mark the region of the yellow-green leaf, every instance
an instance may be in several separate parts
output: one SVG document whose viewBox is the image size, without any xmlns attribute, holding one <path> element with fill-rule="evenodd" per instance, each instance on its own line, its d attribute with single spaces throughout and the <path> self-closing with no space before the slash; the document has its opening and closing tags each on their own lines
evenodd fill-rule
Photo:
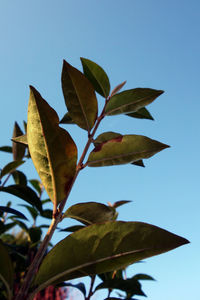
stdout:
<svg viewBox="0 0 200 300">
<path fill-rule="evenodd" d="M 68 132 L 59 126 L 59 120 L 57 114 L 41 96 L 35 88 L 30 87 L 30 96 L 28 108 L 27 136 L 30 154 L 36 169 L 47 192 L 51 200 L 55 206 L 64 199 L 65 199 L 68 188 L 72 181 L 75 173 L 77 157 L 77 149 L 75 144 Z"/>
<path fill-rule="evenodd" d="M 96 95 L 91 83 L 80 71 L 73 67 L 68 63 L 65 60 L 63 64 L 62 75 L 62 87 L 63 93 L 65 100 L 66 105 L 69 112 L 70 116 L 77 125 L 89 132 L 94 125 L 96 120 L 98 111 Z"/>
<path fill-rule="evenodd" d="M 123 135 L 125 136 L 120 136 L 98 145 L 94 149 L 90 154 L 88 158 L 87 165 L 91 167 L 95 167 L 116 165 L 125 164 L 135 162 L 142 159 L 149 158 L 155 154 L 169 146 L 144 136 L 138 135 Z"/>
<path fill-rule="evenodd" d="M 114 95 L 108 102 L 105 109 L 105 115 L 110 115 L 125 114 L 135 112 L 142 108 L 143 107 L 151 103 L 159 96 L 163 93 L 163 91 L 146 88 L 137 88 L 135 89 L 127 90 L 120 93 Z"/>
<path fill-rule="evenodd" d="M 106 73 L 104 70 L 102 70 L 104 69 L 94 62 L 90 60 L 85 58 L 81 58 L 81 62 L 83 67 L 84 74 L 92 84 L 96 91 L 102 96 L 106 98 L 109 96 L 110 90 L 110 84 L 109 79 Z"/>
<path fill-rule="evenodd" d="M 95 274 L 99 274 L 119 269 L 122 269 L 129 265 L 146 258 L 166 252 L 189 242 L 185 239 L 171 233 L 158 227 L 149 224 L 138 222 L 132 222 L 112 221 L 110 222 L 90 225 L 71 234 L 55 246 L 47 255 L 44 259 L 38 271 L 33 284 L 37 291 L 44 288 L 49 285 L 72 279 Z"/>
</svg>

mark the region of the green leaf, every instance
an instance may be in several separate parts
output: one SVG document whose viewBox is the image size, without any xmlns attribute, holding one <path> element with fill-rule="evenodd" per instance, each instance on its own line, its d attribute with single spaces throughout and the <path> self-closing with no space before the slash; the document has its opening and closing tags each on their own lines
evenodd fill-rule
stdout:
<svg viewBox="0 0 200 300">
<path fill-rule="evenodd" d="M 129 200 L 119 200 L 121 201 L 117 201 L 112 205 L 115 209 L 116 208 L 125 204 L 127 204 L 133 201 Z"/>
<path fill-rule="evenodd" d="M 17 170 L 13 172 L 12 171 L 12 176 L 15 182 L 15 184 L 24 185 L 26 186 L 27 184 L 27 180 L 26 175 L 22 172 L 18 170 Z"/>
<path fill-rule="evenodd" d="M 28 232 L 29 232 L 30 240 L 31 238 L 32 243 L 38 243 L 36 242 L 40 241 L 42 233 L 42 230 L 38 227 L 31 227 Z"/>
<path fill-rule="evenodd" d="M 9 207 L 5 206 L 0 206 L 0 211 L 13 214 L 18 216 L 22 218 L 23 219 L 28 220 L 25 216 L 25 215 L 18 211 Z"/>
<path fill-rule="evenodd" d="M 1 171 L 0 178 L 1 178 L 6 175 L 13 172 L 14 171 L 16 171 L 14 170 L 25 162 L 26 161 L 20 161 L 14 160 L 16 161 L 13 161 L 7 164 Z"/>
<path fill-rule="evenodd" d="M 154 119 L 149 112 L 145 107 L 143 107 L 136 112 L 131 113 L 127 114 L 126 115 L 130 117 L 142 119 L 145 119 L 154 120 Z"/>
<path fill-rule="evenodd" d="M 97 286 L 95 290 L 104 289 L 118 289 L 122 291 L 126 292 L 127 296 L 130 297 L 135 295 L 146 296 L 142 290 L 141 287 L 141 285 L 136 279 L 132 278 L 124 280 L 125 279 L 116 278 L 114 278 L 103 282 Z"/>
<path fill-rule="evenodd" d="M 8 153 L 12 153 L 12 147 L 10 146 L 2 146 L 1 148 L 0 146 L 0 151 L 7 152 Z"/>
<path fill-rule="evenodd" d="M 169 146 L 144 136 L 136 135 L 124 135 L 108 141 L 97 146 L 90 154 L 88 158 L 87 165 L 90 167 L 95 167 L 116 165 L 125 164 L 135 162 L 141 159 L 149 158 L 160 151 L 164 149 L 169 147 Z"/>
<path fill-rule="evenodd" d="M 6 224 L 4 224 L 1 220 L 0 223 L 0 235 L 14 227 L 16 224 L 15 222 L 10 223 Z"/>
<path fill-rule="evenodd" d="M 97 145 L 98 147 L 98 145 L 108 141 L 112 139 L 119 138 L 117 137 L 123 136 L 119 133 L 113 132 L 107 132 L 100 134 L 93 142 L 96 148 Z"/>
<path fill-rule="evenodd" d="M 151 103 L 159 96 L 163 93 L 163 91 L 146 88 L 137 88 L 135 89 L 127 90 L 113 96 L 109 101 L 106 106 L 105 111 L 105 115 L 113 115 L 130 113 L 138 111 L 138 110 L 147 105 Z"/>
<path fill-rule="evenodd" d="M 1 241 L 0 242 L 0 267 L 1 265 L 0 272 L 0 280 L 3 281 L 4 284 L 6 288 L 8 295 L 8 300 L 11 300 L 12 296 L 12 290 L 14 278 L 14 274 L 12 262 L 7 249 Z"/>
<path fill-rule="evenodd" d="M 107 75 L 103 69 L 99 65 L 94 62 L 90 60 L 85 58 L 81 58 L 81 62 L 83 67 L 84 74 L 92 84 L 95 90 L 102 96 L 106 98 L 109 96 L 110 90 L 110 84 L 109 79 Z"/>
<path fill-rule="evenodd" d="M 59 120 L 57 114 L 41 96 L 35 88 L 30 87 L 30 96 L 28 108 L 28 114 L 27 135 L 30 154 L 36 169 L 49 196 L 55 207 L 65 198 L 74 176 L 76 169 L 77 153 L 77 149 L 75 144 L 68 132 L 59 126 Z"/>
<path fill-rule="evenodd" d="M 66 105 L 70 115 L 74 122 L 80 127 L 90 132 L 91 128 L 93 127 L 96 120 L 98 111 L 96 95 L 92 86 L 88 79 L 83 75 L 80 71 L 73 67 L 64 60 L 62 72 L 62 87 Z"/>
<path fill-rule="evenodd" d="M 42 211 L 41 216 L 48 219 L 52 219 L 53 211 L 50 209 L 46 209 Z"/>
<path fill-rule="evenodd" d="M 27 138 L 27 134 L 25 134 L 17 137 L 13 137 L 12 140 L 14 143 L 22 144 L 27 146 L 28 144 Z"/>
<path fill-rule="evenodd" d="M 149 275 L 145 274 L 137 274 L 132 277 L 133 278 L 137 280 L 148 280 L 155 281 L 155 279 Z"/>
<path fill-rule="evenodd" d="M 26 147 L 23 145 L 22 144 L 13 142 L 12 144 L 13 158 L 15 160 L 22 160 L 25 154 Z M 17 122 L 15 122 L 14 127 L 13 134 L 13 138 L 23 135 L 23 133 Z"/>
<path fill-rule="evenodd" d="M 70 226 L 60 230 L 62 232 L 74 232 L 85 227 L 86 226 L 80 225 L 73 225 L 75 226 Z"/>
<path fill-rule="evenodd" d="M 38 212 L 34 207 L 27 205 L 21 204 L 23 205 L 19 205 L 25 207 L 29 212 L 33 219 L 33 220 L 37 220 L 36 219 L 38 215 Z"/>
<path fill-rule="evenodd" d="M 40 196 L 42 193 L 42 185 L 40 181 L 36 179 L 32 179 L 28 181 L 30 182 L 30 183 L 38 193 Z"/>
<path fill-rule="evenodd" d="M 114 88 L 111 93 L 110 97 L 112 97 L 121 90 L 126 83 L 126 81 L 125 81 L 121 83 Z"/>
<path fill-rule="evenodd" d="M 60 124 L 76 124 L 74 122 L 70 116 L 68 112 L 67 112 L 62 119 L 61 118 Z"/>
<path fill-rule="evenodd" d="M 24 200 L 30 204 L 34 206 L 40 211 L 42 211 L 42 205 L 40 200 L 36 193 L 29 187 L 28 186 L 20 185 L 16 184 L 18 185 L 12 185 L 5 187 L 0 187 L 0 191 L 8 193 L 16 196 Z"/>
<path fill-rule="evenodd" d="M 140 160 L 136 161 L 130 164 L 134 165 L 139 166 L 144 168 L 145 166 L 143 160 Z"/>
<path fill-rule="evenodd" d="M 79 221 L 85 225 L 89 225 L 95 223 L 97 223 L 114 220 L 115 216 L 115 211 L 113 208 L 100 203 L 92 202 L 88 202 L 84 203 L 79 203 L 72 206 L 68 208 L 66 212 L 64 213 L 64 217 L 72 218 L 77 220 Z"/>
<path fill-rule="evenodd" d="M 149 224 L 138 222 L 132 222 L 113 221 L 100 224 L 94 224 L 86 227 L 73 233 L 57 244 L 45 257 L 38 271 L 33 284 L 36 288 L 35 293 L 49 285 L 76 278 L 98 274 L 124 268 L 142 259 L 163 253 L 185 244 L 190 243 L 185 239 L 171 233 L 158 227 Z"/>
</svg>

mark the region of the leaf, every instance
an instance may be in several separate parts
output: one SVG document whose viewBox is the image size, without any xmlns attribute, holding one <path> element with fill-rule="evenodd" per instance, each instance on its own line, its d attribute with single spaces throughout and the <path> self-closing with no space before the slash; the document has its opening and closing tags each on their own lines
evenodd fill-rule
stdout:
<svg viewBox="0 0 200 300">
<path fill-rule="evenodd" d="M 74 122 L 70 116 L 68 112 L 67 112 L 62 119 L 61 118 L 60 124 L 76 124 Z"/>
<path fill-rule="evenodd" d="M 81 283 L 76 284 L 66 283 L 63 285 L 66 286 L 78 289 L 80 292 L 81 290 L 81 292 L 85 297 L 86 295 L 86 289 L 84 284 L 80 282 Z"/>
<path fill-rule="evenodd" d="M 16 224 L 15 222 L 10 223 L 6 224 L 4 224 L 1 220 L 0 222 L 0 235 L 4 233 L 14 227 Z"/>
<path fill-rule="evenodd" d="M 70 115 L 74 122 L 80 127 L 90 132 L 91 128 L 93 127 L 96 120 L 98 111 L 97 102 L 96 96 L 93 88 L 90 82 L 80 71 L 73 67 L 64 60 L 62 74 L 62 87 L 66 105 Z"/>
<path fill-rule="evenodd" d="M 107 132 L 100 134 L 93 142 L 96 148 L 97 145 L 98 147 L 98 145 L 108 141 L 112 139 L 119 138 L 117 137 L 123 136 L 119 133 L 113 132 Z"/>
<path fill-rule="evenodd" d="M 138 111 L 132 113 L 126 114 L 127 116 L 135 118 L 144 119 L 154 120 L 154 119 L 149 112 L 145 107 L 140 108 Z"/>
<path fill-rule="evenodd" d="M 149 224 L 138 222 L 132 222 L 113 221 L 100 224 L 94 224 L 86 227 L 73 233 L 57 244 L 45 257 L 36 275 L 33 285 L 36 288 L 35 293 L 49 285 L 76 278 L 98 274 L 124 268 L 142 259 L 163 253 L 185 244 L 189 243 L 188 240 L 155 226 Z"/>
<path fill-rule="evenodd" d="M 7 249 L 1 241 L 0 242 L 0 267 L 1 265 L 0 272 L 0 280 L 2 280 L 6 288 L 8 295 L 8 300 L 11 300 L 12 296 L 12 290 L 14 278 L 14 274 L 12 262 Z"/>
<path fill-rule="evenodd" d="M 38 215 L 38 212 L 34 207 L 27 205 L 21 204 L 23 205 L 19 205 L 25 207 L 29 212 L 33 219 L 33 220 L 37 220 L 36 219 Z"/>
<path fill-rule="evenodd" d="M 1 178 L 6 175 L 13 172 L 16 168 L 23 164 L 26 161 L 20 161 L 14 160 L 16 161 L 13 161 L 7 164 L 1 171 L 0 178 Z"/>
<path fill-rule="evenodd" d="M 145 274 L 137 274 L 132 277 L 133 278 L 137 280 L 148 280 L 155 281 L 155 279 L 149 275 Z"/>
<path fill-rule="evenodd" d="M 92 61 L 88 59 L 84 58 L 81 58 L 80 57 L 83 68 L 84 74 L 87 78 L 92 84 L 95 90 L 102 96 L 106 98 L 109 96 L 110 90 L 110 84 L 109 79 L 107 75 L 103 69 L 99 65 Z"/>
<path fill-rule="evenodd" d="M 146 167 L 145 166 L 143 162 L 143 160 L 140 160 L 136 161 L 130 164 L 142 167 Z"/>
<path fill-rule="evenodd" d="M 121 201 L 117 201 L 112 205 L 115 209 L 116 208 L 125 204 L 132 202 L 131 200 L 119 200 Z"/>
<path fill-rule="evenodd" d="M 16 171 L 12 172 L 12 176 L 15 182 L 15 184 L 24 185 L 26 186 L 27 184 L 27 179 L 24 173 L 18 170 L 14 170 Z"/>
<path fill-rule="evenodd" d="M 38 193 L 40 196 L 42 193 L 42 185 L 40 181 L 36 179 L 33 179 L 29 180 L 29 181 L 34 188 Z"/>
<path fill-rule="evenodd" d="M 25 216 L 25 215 L 18 211 L 9 207 L 5 206 L 0 206 L 0 211 L 13 214 L 18 216 L 26 220 L 28 220 Z"/>
<path fill-rule="evenodd" d="M 5 187 L 0 187 L 0 191 L 8 193 L 16 196 L 24 200 L 30 204 L 34 206 L 40 211 L 42 211 L 42 205 L 40 200 L 36 193 L 29 187 L 28 186 L 20 185 L 16 184 L 18 185 L 12 185 Z"/>
<path fill-rule="evenodd" d="M 12 147 L 10 146 L 2 146 L 1 148 L 0 146 L 0 151 L 7 152 L 8 153 L 12 153 Z"/>
<path fill-rule="evenodd" d="M 34 243 L 38 243 L 36 242 L 40 241 L 42 233 L 42 230 L 38 227 L 31 227 L 28 231 L 30 238 L 33 244 Z"/>
<path fill-rule="evenodd" d="M 75 144 L 68 132 L 59 126 L 59 120 L 57 114 L 40 95 L 34 87 L 30 87 L 30 96 L 28 110 L 28 114 L 27 135 L 30 154 L 36 169 L 49 196 L 55 207 L 65 198 L 76 171 L 77 149 Z"/>
<path fill-rule="evenodd" d="M 137 88 L 135 89 L 127 90 L 113 96 L 108 102 L 105 109 L 105 115 L 113 115 L 129 113 L 135 112 L 139 110 L 141 108 L 151 103 L 159 96 L 163 93 L 163 91 L 146 88 Z"/>
<path fill-rule="evenodd" d="M 22 160 L 25 154 L 26 147 L 24 145 L 17 143 L 13 142 L 12 144 L 13 158 L 13 159 L 17 161 L 18 160 Z M 15 122 L 14 127 L 13 134 L 13 138 L 23 135 L 23 133 L 17 122 Z"/>
<path fill-rule="evenodd" d="M 46 209 L 42 211 L 41 216 L 48 219 L 52 219 L 53 211 L 50 209 Z"/>
<path fill-rule="evenodd" d="M 124 135 L 101 144 L 94 148 L 94 149 L 90 154 L 88 158 L 87 165 L 90 167 L 95 167 L 116 165 L 125 164 L 135 162 L 141 159 L 149 158 L 160 151 L 164 149 L 169 147 L 169 146 L 144 136 L 136 135 Z"/>
<path fill-rule="evenodd" d="M 79 203 L 72 206 L 68 208 L 66 212 L 64 213 L 64 217 L 72 218 L 77 220 L 79 221 L 85 225 L 89 225 L 95 223 L 97 223 L 114 220 L 115 216 L 115 211 L 113 208 L 100 203 L 92 202 L 88 202 L 84 203 Z"/>
<path fill-rule="evenodd" d="M 112 97 L 122 89 L 122 88 L 126 83 L 126 81 L 125 81 L 121 83 L 114 88 L 111 93 L 110 97 Z"/>
<path fill-rule="evenodd" d="M 27 135 L 28 134 L 25 134 L 17 137 L 13 137 L 12 140 L 15 144 L 16 143 L 22 144 L 28 146 Z"/>
<path fill-rule="evenodd" d="M 62 232 L 74 232 L 85 227 L 86 226 L 80 225 L 76 225 L 68 227 L 64 229 L 59 230 Z"/>
</svg>

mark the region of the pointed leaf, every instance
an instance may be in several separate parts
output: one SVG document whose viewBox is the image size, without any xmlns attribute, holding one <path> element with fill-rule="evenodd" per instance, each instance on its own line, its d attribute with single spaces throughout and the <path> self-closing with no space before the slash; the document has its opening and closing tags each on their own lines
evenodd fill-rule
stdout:
<svg viewBox="0 0 200 300">
<path fill-rule="evenodd" d="M 149 280 L 154 281 L 156 280 L 152 277 L 146 274 L 137 274 L 132 277 L 133 278 L 137 280 Z"/>
<path fill-rule="evenodd" d="M 0 178 L 1 178 L 6 175 L 13 172 L 16 168 L 23 164 L 26 161 L 20 161 L 14 160 L 16 161 L 13 161 L 7 164 L 1 171 Z"/>
<path fill-rule="evenodd" d="M 119 200 L 121 201 L 117 201 L 112 205 L 115 209 L 116 208 L 125 204 L 132 202 L 131 200 Z"/>
<path fill-rule="evenodd" d="M 68 112 L 63 116 L 63 117 L 60 122 L 60 124 L 75 124 L 71 117 L 70 116 Z"/>
<path fill-rule="evenodd" d="M 137 111 L 132 113 L 126 114 L 127 116 L 135 118 L 144 119 L 154 120 L 154 119 L 149 112 L 145 107 L 143 107 Z"/>
<path fill-rule="evenodd" d="M 62 232 L 74 232 L 85 227 L 86 226 L 80 225 L 73 225 L 75 226 L 71 226 L 60 230 Z"/>
<path fill-rule="evenodd" d="M 20 185 L 16 184 L 18 185 L 12 185 L 5 187 L 0 187 L 0 191 L 2 191 L 16 196 L 24 200 L 34 206 L 40 211 L 42 210 L 42 205 L 40 200 L 36 193 L 29 187 L 27 186 Z"/>
<path fill-rule="evenodd" d="M 123 136 L 119 133 L 113 132 L 106 132 L 101 134 L 93 141 L 93 142 L 96 148 L 97 144 L 98 145 L 108 141 L 112 139 L 119 138 L 117 137 Z"/>
<path fill-rule="evenodd" d="M 114 88 L 111 93 L 110 97 L 114 96 L 115 94 L 119 92 L 126 83 L 126 81 L 125 81 L 121 83 Z"/>
<path fill-rule="evenodd" d="M 22 218 L 23 219 L 28 220 L 25 216 L 25 215 L 18 211 L 9 207 L 5 206 L 0 206 L 0 211 L 13 214 L 18 216 Z"/>
<path fill-rule="evenodd" d="M 12 144 L 13 158 L 15 160 L 22 160 L 23 156 L 24 158 L 26 147 L 24 145 L 17 143 L 13 142 Z M 14 127 L 13 134 L 13 138 L 23 135 L 23 133 L 17 122 L 15 122 Z"/>
<path fill-rule="evenodd" d="M 110 84 L 109 79 L 105 71 L 99 65 L 94 62 L 90 60 L 85 58 L 81 58 L 81 62 L 83 67 L 84 74 L 92 84 L 95 90 L 102 96 L 106 98 L 109 96 L 110 90 Z"/>
<path fill-rule="evenodd" d="M 29 181 L 34 188 L 38 193 L 40 196 L 42 193 L 42 185 L 40 181 L 36 179 L 33 179 L 29 180 Z"/>
<path fill-rule="evenodd" d="M 15 222 L 4 224 L 1 220 L 0 222 L 0 235 L 4 233 L 14 227 L 16 224 Z"/>
<path fill-rule="evenodd" d="M 80 71 L 73 67 L 64 60 L 62 74 L 62 87 L 66 105 L 70 115 L 74 122 L 79 126 L 89 132 L 94 125 L 97 117 L 97 112 L 98 112 L 96 95 L 92 86 L 88 79 L 83 75 Z"/>
<path fill-rule="evenodd" d="M 72 206 L 68 208 L 66 212 L 64 213 L 64 217 L 72 218 L 77 220 L 79 221 L 85 225 L 89 225 L 95 223 L 97 223 L 114 220 L 115 216 L 115 211 L 113 208 L 100 203 L 92 202 L 88 202 L 84 203 L 79 203 Z"/>
<path fill-rule="evenodd" d="M 41 216 L 48 219 L 52 219 L 53 211 L 50 209 L 46 209 L 42 211 Z"/>
<path fill-rule="evenodd" d="M 0 146 L 0 151 L 7 152 L 8 153 L 12 153 L 12 147 L 10 146 L 2 146 L 1 148 Z"/>
<path fill-rule="evenodd" d="M 0 267 L 1 265 L 0 272 L 0 281 L 1 279 L 6 287 L 8 295 L 8 300 L 10 300 L 12 297 L 12 289 L 14 278 L 14 274 L 12 262 L 7 249 L 1 241 L 0 242 Z"/>
<path fill-rule="evenodd" d="M 137 161 L 136 161 L 132 163 L 131 164 L 142 167 L 144 168 L 145 166 L 143 162 L 143 160 L 139 160 Z"/>
<path fill-rule="evenodd" d="M 57 244 L 45 257 L 36 275 L 33 285 L 38 288 L 35 291 L 42 289 L 49 285 L 84 276 L 98 274 L 124 268 L 142 259 L 157 255 L 173 249 L 189 242 L 185 239 L 171 233 L 158 227 L 149 224 L 138 222 L 132 222 L 112 221 L 101 224 L 94 224 L 86 227 L 73 233 Z"/>
<path fill-rule="evenodd" d="M 38 215 L 38 212 L 34 207 L 27 205 L 21 204 L 23 205 L 19 205 L 25 207 L 29 212 L 33 219 L 33 220 L 37 220 L 36 219 Z"/>
<path fill-rule="evenodd" d="M 108 141 L 97 146 L 90 154 L 88 158 L 87 165 L 91 167 L 95 167 L 117 165 L 124 164 L 133 162 L 137 161 L 141 159 L 149 158 L 155 154 L 169 146 L 159 142 L 151 139 L 144 136 L 136 135 L 125 135 Z"/>
<path fill-rule="evenodd" d="M 61 201 L 65 199 L 67 191 L 73 179 L 76 169 L 77 153 L 77 149 L 75 144 L 68 132 L 59 126 L 59 120 L 57 114 L 33 87 L 30 87 L 30 95 L 28 113 L 27 135 L 30 154 L 36 169 L 47 192 L 52 202 L 53 202 L 56 207 Z"/>
<path fill-rule="evenodd" d="M 12 175 L 15 182 L 15 184 L 23 185 L 27 185 L 27 179 L 24 173 L 18 170 L 17 170 L 13 172 L 12 171 Z"/>
<path fill-rule="evenodd" d="M 159 96 L 163 93 L 163 92 L 164 91 L 145 88 L 137 88 L 135 89 L 127 90 L 113 96 L 109 101 L 106 106 L 105 111 L 105 115 L 113 115 L 129 113 L 135 112 L 142 108 L 143 107 L 151 103 Z"/>
<path fill-rule="evenodd" d="M 15 144 L 16 143 L 22 144 L 27 146 L 28 144 L 27 138 L 27 134 L 25 134 L 17 137 L 13 137 L 12 140 Z"/>
</svg>

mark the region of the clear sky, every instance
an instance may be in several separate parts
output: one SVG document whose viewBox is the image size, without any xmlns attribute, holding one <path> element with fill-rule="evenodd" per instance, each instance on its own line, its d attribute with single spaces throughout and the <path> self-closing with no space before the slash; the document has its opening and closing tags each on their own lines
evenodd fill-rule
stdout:
<svg viewBox="0 0 200 300">
<path fill-rule="evenodd" d="M 157 281 L 142 284 L 149 300 L 185 300 L 198 298 L 200 278 L 199 272 L 200 264 L 199 258 L 200 246 L 199 230 L 200 226 L 199 167 L 199 152 L 200 144 L 199 123 L 200 101 L 199 95 L 200 61 L 200 0 L 103 0 L 99 1 L 95 0 L 37 0 L 33 1 L 19 0 L 1 0 L 0 5 L 0 35 L 1 39 L 0 54 L 0 86 L 1 116 L 0 121 L 1 145 L 9 145 L 15 120 L 22 126 L 22 121 L 27 118 L 27 108 L 30 84 L 36 87 L 42 95 L 57 111 L 61 118 L 66 111 L 60 83 L 62 60 L 65 59 L 75 67 L 81 68 L 79 57 L 86 57 L 100 64 L 109 75 L 112 87 L 127 79 L 126 89 L 138 87 L 146 87 L 165 90 L 164 94 L 148 107 L 156 121 L 138 120 L 122 116 L 107 118 L 98 132 L 115 131 L 124 134 L 142 134 L 170 145 L 170 148 L 145 161 L 146 169 L 128 165 L 113 167 L 85 169 L 78 179 L 69 200 L 70 205 L 78 202 L 95 201 L 103 203 L 126 199 L 134 201 L 120 209 L 120 219 L 147 222 L 161 227 L 189 239 L 191 244 L 179 248 L 171 252 L 146 260 L 144 264 L 137 264 L 129 269 L 128 276 L 138 272 L 152 275 Z M 86 139 L 86 133 L 75 126 L 66 127 L 81 149 Z M 27 166 L 20 168 L 33 177 L 37 177 L 32 165 L 29 161 Z M 0 153 L 2 166 L 12 158 L 8 155 Z M 1 193 L 0 199 L 3 204 L 9 197 Z M 54 238 L 54 242 L 65 236 L 60 235 Z M 94 300 L 103 299 L 100 294 Z M 68 220 L 64 225 L 71 225 Z"/>
</svg>

